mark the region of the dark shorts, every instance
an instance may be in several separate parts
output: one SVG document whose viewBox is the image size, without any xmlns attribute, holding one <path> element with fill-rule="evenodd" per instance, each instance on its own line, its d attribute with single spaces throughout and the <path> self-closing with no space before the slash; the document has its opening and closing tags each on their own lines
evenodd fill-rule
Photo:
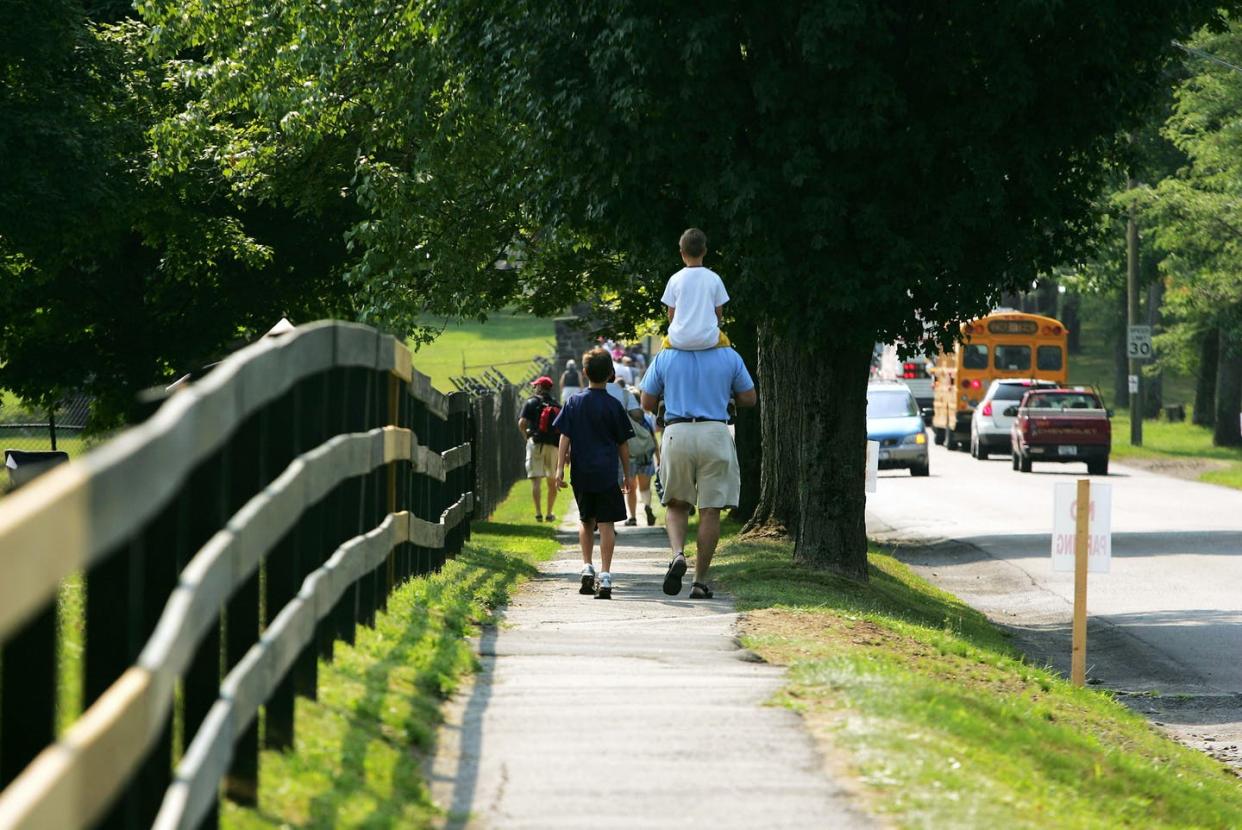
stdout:
<svg viewBox="0 0 1242 830">
<path fill-rule="evenodd" d="M 603 523 L 623 521 L 628 518 L 625 502 L 619 486 L 614 486 L 610 490 L 602 492 L 584 492 L 575 487 L 573 492 L 578 508 L 581 520 L 585 522 L 592 520 Z"/>
</svg>

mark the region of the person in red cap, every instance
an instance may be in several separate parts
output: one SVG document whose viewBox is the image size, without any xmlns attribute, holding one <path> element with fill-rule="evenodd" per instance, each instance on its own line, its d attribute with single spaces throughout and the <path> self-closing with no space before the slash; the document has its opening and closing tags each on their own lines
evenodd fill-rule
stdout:
<svg viewBox="0 0 1242 830">
<path fill-rule="evenodd" d="M 554 521 L 556 517 L 553 512 L 558 490 L 554 476 L 557 462 L 557 451 L 560 433 L 553 425 L 561 409 L 550 394 L 554 383 L 550 377 L 540 376 L 531 383 L 536 393 L 524 403 L 518 422 L 519 428 L 527 439 L 526 450 L 526 473 L 531 482 L 536 521 Z M 543 513 L 541 502 L 541 483 L 546 479 L 547 501 L 547 514 Z"/>
</svg>

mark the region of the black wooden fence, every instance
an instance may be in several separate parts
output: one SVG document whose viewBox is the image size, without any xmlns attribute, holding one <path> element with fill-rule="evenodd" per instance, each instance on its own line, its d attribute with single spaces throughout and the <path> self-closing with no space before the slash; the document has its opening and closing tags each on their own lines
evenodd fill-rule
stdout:
<svg viewBox="0 0 1242 830">
<path fill-rule="evenodd" d="M 400 582 L 438 569 L 469 537 L 471 516 L 486 516 L 522 472 L 522 441 L 514 425 L 522 392 L 511 386 L 485 396 L 442 395 L 413 366 L 403 343 L 363 326 L 323 321 L 249 346 L 164 404 L 152 418 L 71 464 L 57 468 L 0 502 L 0 764 L 0 828 L 144 827 L 177 828 L 216 825 L 219 793 L 246 804 L 258 798 L 259 708 L 264 708 L 264 746 L 283 749 L 294 742 L 294 695 L 316 696 L 318 658 L 331 659 L 335 640 L 353 641 L 356 624 L 370 625 Z M 57 591 L 63 580 L 80 572 L 85 582 L 84 712 L 58 740 L 55 730 L 58 671 Z M 173 723 L 181 724 L 180 748 L 174 740 Z"/>
</svg>

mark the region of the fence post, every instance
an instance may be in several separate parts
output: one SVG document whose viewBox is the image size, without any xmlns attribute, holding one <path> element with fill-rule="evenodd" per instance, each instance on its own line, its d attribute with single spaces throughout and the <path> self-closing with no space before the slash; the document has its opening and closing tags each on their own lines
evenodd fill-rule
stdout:
<svg viewBox="0 0 1242 830">
<path fill-rule="evenodd" d="M 262 477 L 270 481 L 280 475 L 298 453 L 301 426 L 300 385 L 296 385 L 282 399 L 271 405 L 272 416 L 267 420 L 268 427 L 265 448 L 267 473 Z M 295 596 L 300 582 L 297 544 L 299 537 L 298 529 L 305 519 L 301 520 L 281 538 L 267 558 L 265 573 L 265 618 L 262 622 L 264 629 Z M 295 706 L 292 668 L 279 682 L 264 707 L 264 724 L 263 745 L 274 750 L 293 747 L 295 726 L 294 721 Z M 271 424 L 280 425 L 273 429 Z"/>
<path fill-rule="evenodd" d="M 398 546 L 390 552 L 383 565 L 383 585 L 381 609 L 386 611 L 388 596 L 397 584 L 397 563 L 403 546 Z M 389 376 L 387 394 L 387 425 L 400 426 L 401 409 L 400 404 L 402 380 L 394 374 Z M 398 510 L 398 461 L 393 461 L 386 465 L 386 509 L 388 514 L 395 514 Z"/>
<path fill-rule="evenodd" d="M 304 382 L 305 390 L 299 398 L 298 432 L 300 436 L 297 451 L 301 453 L 321 445 L 330 438 L 329 419 L 329 401 L 331 369 L 312 376 Z M 325 514 L 329 502 L 326 497 L 308 508 L 308 512 L 298 524 L 296 539 L 298 567 L 295 590 L 299 590 L 303 580 L 322 564 L 325 529 Z M 302 650 L 293 667 L 293 680 L 295 693 L 311 700 L 317 700 L 317 668 L 321 623 L 318 627 L 317 636 Z"/>
<path fill-rule="evenodd" d="M 222 449 L 202 464 L 191 476 L 189 485 L 190 501 L 193 506 L 185 526 L 187 559 L 203 546 L 228 520 L 229 462 L 228 453 Z M 188 740 L 197 732 L 219 695 L 223 616 L 222 609 L 217 609 L 215 624 L 210 627 L 198 646 L 183 680 L 183 733 Z M 219 825 L 219 806 L 214 803 L 199 828 L 213 828 Z"/>
<path fill-rule="evenodd" d="M 230 494 L 229 515 L 235 514 L 249 498 L 267 484 L 267 431 L 269 412 L 265 410 L 248 419 L 237 431 L 228 445 L 230 460 Z M 225 672 L 231 671 L 257 640 L 260 632 L 260 572 L 256 571 L 242 583 L 227 603 L 226 618 Z M 234 746 L 233 758 L 224 782 L 224 795 L 236 803 L 248 806 L 258 804 L 258 721 L 257 717 L 239 737 Z"/>
<path fill-rule="evenodd" d="M 6 641 L 0 651 L 0 789 L 6 787 L 44 748 L 55 740 L 56 664 L 56 602 L 52 601 Z"/>
<path fill-rule="evenodd" d="M 116 681 L 132 662 L 140 646 L 144 565 L 144 549 L 141 537 L 126 543 L 85 574 L 85 590 L 84 709 L 90 706 Z M 100 828 L 138 828 L 140 824 L 138 793 L 131 784 L 120 796 L 100 824 Z"/>
<path fill-rule="evenodd" d="M 144 535 L 144 585 L 140 597 L 142 620 L 140 642 L 135 644 L 135 656 L 153 633 L 170 595 L 176 586 L 180 565 L 190 555 L 181 548 L 184 536 L 182 529 L 191 507 L 184 489 L 150 525 Z M 171 782 L 173 754 L 173 715 L 171 710 L 164 718 L 160 735 L 144 761 L 140 773 L 131 786 L 132 796 L 138 800 L 139 826 L 148 827 L 155 821 L 165 791 Z"/>
</svg>

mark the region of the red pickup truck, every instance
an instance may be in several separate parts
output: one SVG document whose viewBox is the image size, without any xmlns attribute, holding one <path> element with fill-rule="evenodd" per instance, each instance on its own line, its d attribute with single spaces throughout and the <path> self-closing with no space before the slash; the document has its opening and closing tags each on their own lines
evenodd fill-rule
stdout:
<svg viewBox="0 0 1242 830">
<path fill-rule="evenodd" d="M 1030 473 L 1032 461 L 1059 462 L 1085 461 L 1090 475 L 1107 475 L 1111 445 L 1110 414 L 1093 390 L 1059 388 L 1033 390 L 1025 394 L 1018 407 L 1010 407 L 1016 417 L 1011 432 L 1013 470 Z"/>
</svg>

